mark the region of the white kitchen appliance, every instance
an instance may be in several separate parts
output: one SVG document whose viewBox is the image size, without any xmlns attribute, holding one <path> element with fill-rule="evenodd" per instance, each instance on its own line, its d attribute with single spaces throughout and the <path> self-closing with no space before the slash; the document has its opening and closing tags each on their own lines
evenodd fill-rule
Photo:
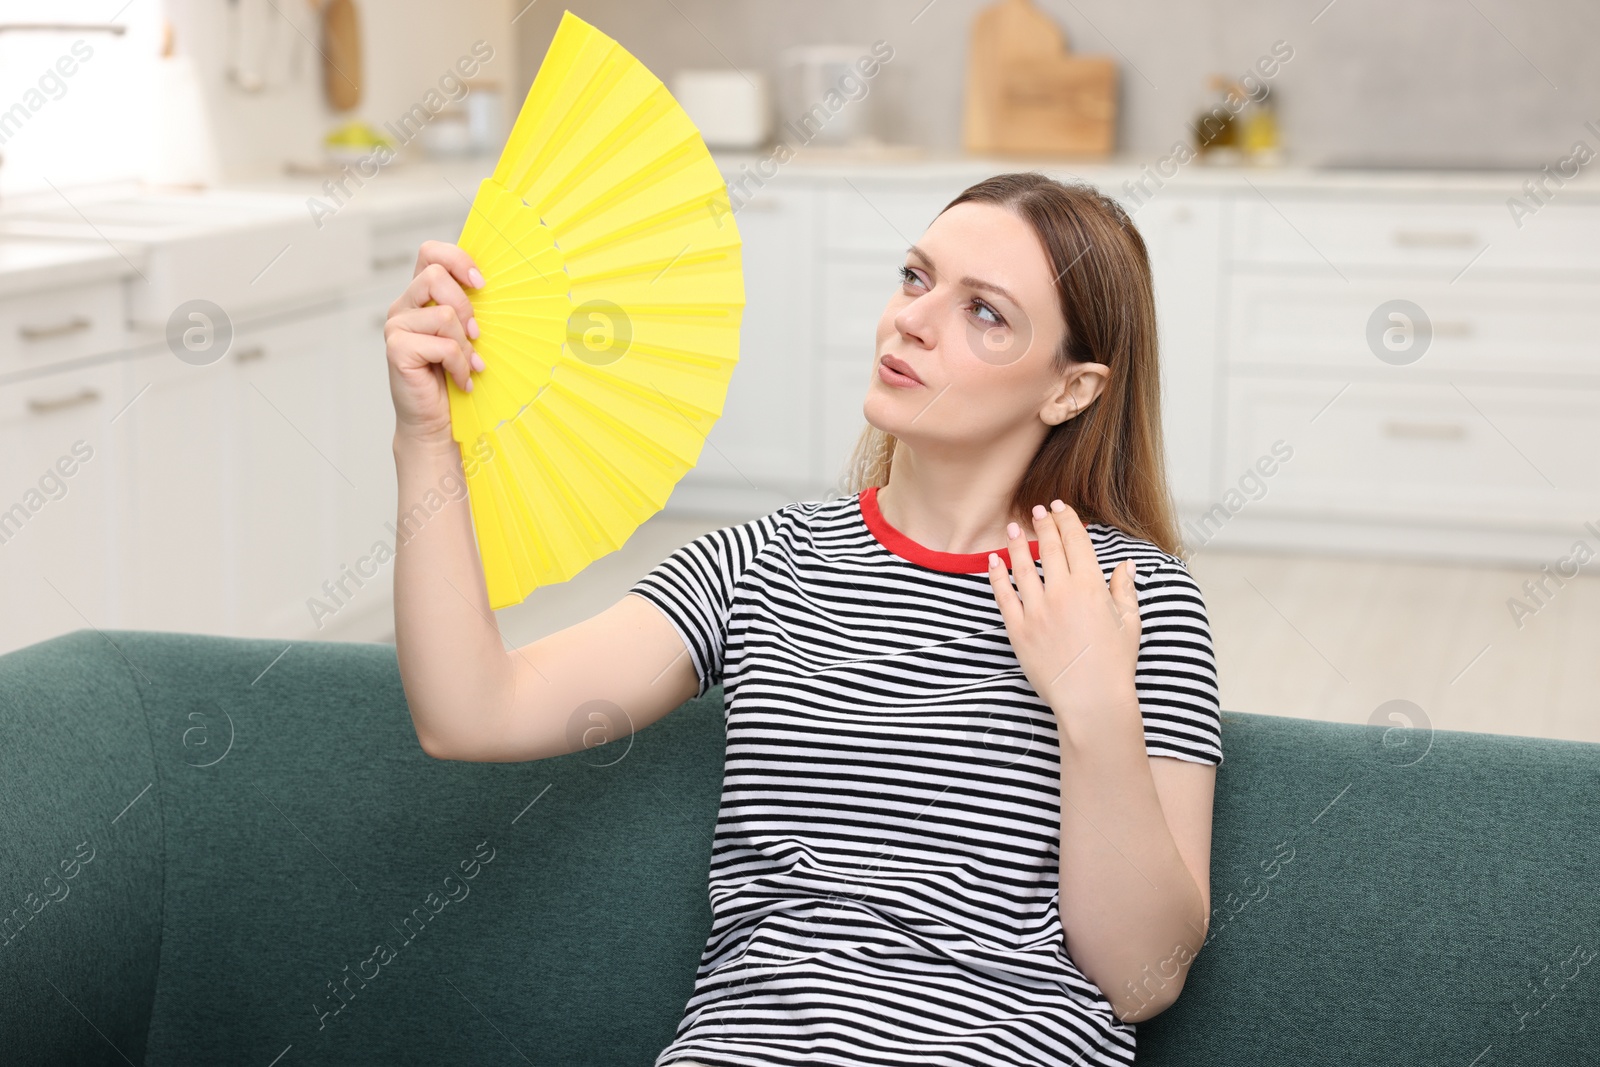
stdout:
<svg viewBox="0 0 1600 1067">
<path fill-rule="evenodd" d="M 763 71 L 749 69 L 684 69 L 675 74 L 671 87 L 672 94 L 699 130 L 708 148 L 756 148 L 766 143 L 772 127 L 771 96 L 768 78 Z"/>
</svg>

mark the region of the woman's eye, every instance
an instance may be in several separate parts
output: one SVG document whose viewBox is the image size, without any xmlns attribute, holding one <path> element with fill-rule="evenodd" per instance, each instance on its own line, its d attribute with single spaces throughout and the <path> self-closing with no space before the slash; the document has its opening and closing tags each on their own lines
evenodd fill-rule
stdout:
<svg viewBox="0 0 1600 1067">
<path fill-rule="evenodd" d="M 976 311 L 983 311 L 994 317 L 989 322 L 993 325 L 1006 326 L 1006 320 L 994 309 L 983 301 L 975 299 L 970 306 Z M 920 279 L 914 270 L 906 266 L 901 266 L 898 271 L 903 284 L 920 284 Z"/>
<path fill-rule="evenodd" d="M 1005 321 L 1003 317 L 991 307 L 980 300 L 976 300 L 972 303 L 974 308 L 989 312 L 994 317 L 993 324 L 1001 326 L 1005 325 Z"/>
</svg>

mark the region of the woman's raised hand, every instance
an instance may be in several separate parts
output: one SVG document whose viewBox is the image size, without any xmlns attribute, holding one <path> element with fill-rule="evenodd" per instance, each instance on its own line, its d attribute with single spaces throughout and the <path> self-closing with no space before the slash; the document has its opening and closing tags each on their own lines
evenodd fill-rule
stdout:
<svg viewBox="0 0 1600 1067">
<path fill-rule="evenodd" d="M 471 372 L 484 370 L 484 363 L 471 346 L 480 333 L 465 288 L 481 288 L 485 281 L 468 254 L 455 244 L 429 240 L 420 246 L 414 277 L 400 297 L 391 305 L 384 328 L 391 393 L 396 412 L 396 435 L 438 442 L 452 439 L 446 373 L 465 391 L 472 390 Z"/>
<path fill-rule="evenodd" d="M 1114 569 L 1109 583 L 1104 579 L 1090 536 L 1074 510 L 1057 499 L 1050 510 L 1035 506 L 1033 522 L 1038 532 L 1043 578 L 1037 573 L 1025 534 L 1014 522 L 1008 530 L 1011 571 L 996 553 L 991 553 L 989 578 L 1015 654 L 1036 693 L 1054 709 L 1058 717 L 1113 714 L 1129 707 L 1138 712 L 1134 677 L 1139 649 L 1141 623 L 1132 560 L 1125 560 Z"/>
</svg>

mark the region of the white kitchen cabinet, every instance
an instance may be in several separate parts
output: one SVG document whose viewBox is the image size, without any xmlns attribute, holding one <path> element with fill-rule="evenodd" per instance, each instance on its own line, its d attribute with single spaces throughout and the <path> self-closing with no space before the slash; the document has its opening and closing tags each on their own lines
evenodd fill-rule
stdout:
<svg viewBox="0 0 1600 1067">
<path fill-rule="evenodd" d="M 121 512 L 118 426 L 110 421 L 125 403 L 121 366 L 103 364 L 35 377 L 0 390 L 0 455 L 5 459 L 0 481 L 0 606 L 0 653 L 79 628 L 110 629 L 124 624 L 114 579 L 119 570 L 115 554 Z"/>
<path fill-rule="evenodd" d="M 351 476 L 339 467 L 341 425 L 351 415 L 341 388 L 341 363 L 351 347 L 349 317 L 341 304 L 327 304 L 300 315 L 237 325 L 231 347 L 219 361 L 197 367 L 176 359 L 163 344 L 150 347 L 127 365 L 135 398 L 124 415 L 130 494 L 127 524 L 121 552 L 124 596 L 131 625 L 143 628 L 294 638 L 317 632 L 306 600 L 321 593 L 321 582 L 339 577 L 336 533 L 341 497 L 353 491 Z"/>
<path fill-rule="evenodd" d="M 1338 382 L 1332 379 L 1277 379 L 1242 377 L 1232 383 L 1229 406 L 1234 415 L 1228 444 L 1226 469 L 1244 471 L 1281 439 L 1294 453 L 1264 482 L 1265 492 L 1240 516 L 1426 523 L 1506 529 L 1578 528 L 1593 517 L 1594 500 L 1600 499 L 1600 474 L 1591 459 L 1600 452 L 1600 387 L 1559 389 L 1500 384 Z"/>
<path fill-rule="evenodd" d="M 1461 197 L 1429 192 L 1403 197 L 1313 189 L 1260 193 L 1247 189 L 1231 194 L 1239 205 L 1231 242 L 1233 259 L 1265 271 L 1282 266 L 1303 266 L 1320 278 L 1340 281 L 1340 275 L 1381 272 L 1398 277 L 1424 275 L 1452 278 L 1469 268 L 1480 276 L 1502 270 L 1596 270 L 1594 250 L 1600 247 L 1600 204 L 1552 203 L 1518 223 L 1506 206 L 1506 195 Z"/>
<path fill-rule="evenodd" d="M 826 358 L 821 362 L 820 373 L 823 401 L 820 407 L 819 427 L 821 436 L 817 476 L 826 491 L 841 492 L 847 464 L 861 435 L 868 425 L 863 412 L 866 393 L 876 372 L 869 348 L 853 359 Z"/>
<path fill-rule="evenodd" d="M 1215 195 L 1193 195 L 1169 189 L 1134 209 L 1132 220 L 1146 244 L 1151 266 L 1157 313 L 1160 360 L 1162 424 L 1168 479 L 1177 508 L 1185 512 L 1209 502 L 1215 495 L 1218 312 L 1220 287 L 1217 269 L 1224 232 L 1225 200 Z"/>
<path fill-rule="evenodd" d="M 345 313 L 344 347 L 331 368 L 338 376 L 340 403 L 335 415 L 336 463 L 353 484 L 336 484 L 335 549 L 336 571 L 323 579 L 338 583 L 333 594 L 319 589 L 312 593 L 332 615 L 319 608 L 316 625 L 319 636 L 366 640 L 376 639 L 392 626 L 392 560 L 379 563 L 378 558 L 393 550 L 396 536 L 390 531 L 397 515 L 397 484 L 392 447 L 395 419 L 389 384 L 383 329 L 388 306 L 401 292 L 391 281 L 366 288 L 351 298 Z"/>
<path fill-rule="evenodd" d="M 1467 376 L 1507 381 L 1532 375 L 1551 377 L 1600 374 L 1600 281 L 1512 278 L 1496 281 L 1467 277 L 1454 282 L 1440 279 L 1353 279 L 1347 284 L 1294 274 L 1271 277 L 1245 273 L 1232 282 L 1229 364 L 1242 371 L 1301 373 L 1316 371 L 1400 380 Z M 1411 324 L 1413 344 L 1422 341 L 1416 330 L 1426 330 L 1429 340 L 1414 361 L 1395 365 L 1381 360 L 1368 340 L 1368 323 L 1376 315 L 1383 326 L 1393 322 L 1378 312 L 1386 303 L 1403 297 L 1421 309 L 1425 317 Z"/>
<path fill-rule="evenodd" d="M 127 505 L 119 547 L 119 575 L 128 626 L 142 629 L 204 633 L 231 633 L 230 601 L 240 554 L 231 498 L 238 489 L 232 479 L 231 438 L 236 424 L 225 365 L 193 365 L 178 359 L 159 341 L 135 352 L 124 364 L 129 402 L 117 421 L 125 443 Z"/>
<path fill-rule="evenodd" d="M 1230 484 L 1280 440 L 1294 450 L 1256 497 L 1232 509 L 1221 543 L 1538 563 L 1578 535 L 1600 493 L 1591 459 L 1600 439 L 1600 205 L 1576 201 L 1546 206 L 1519 231 L 1499 195 L 1371 196 L 1336 190 L 1303 189 L 1266 198 L 1253 191 L 1234 193 L 1236 213 L 1222 273 L 1227 314 L 1223 337 L 1223 477 Z M 1414 359 L 1383 345 L 1384 326 L 1408 329 L 1415 345 L 1425 321 L 1429 344 Z M 1395 319 L 1384 306 L 1399 299 L 1417 306 Z"/>
<path fill-rule="evenodd" d="M 973 182 L 965 176 L 942 180 L 920 177 L 911 180 L 870 177 L 861 174 L 825 182 L 822 192 L 824 217 L 821 244 L 832 253 L 888 253 L 898 260 L 903 257 L 908 246 L 916 242 L 950 201 Z"/>
<path fill-rule="evenodd" d="M 118 349 L 125 343 L 124 300 L 121 284 L 112 278 L 77 286 L 53 288 L 0 300 L 0 375 L 35 373 Z"/>
<path fill-rule="evenodd" d="M 341 393 L 339 365 L 349 357 L 350 339 L 346 310 L 336 305 L 316 313 L 241 330 L 224 362 L 230 378 L 235 424 L 228 497 L 237 532 L 235 630 L 242 635 L 288 637 L 313 633 L 316 628 L 307 600 L 323 594 L 322 582 L 337 579 L 336 527 L 340 497 L 361 491 L 350 474 L 338 466 L 340 421 L 348 417 L 347 397 Z"/>
</svg>

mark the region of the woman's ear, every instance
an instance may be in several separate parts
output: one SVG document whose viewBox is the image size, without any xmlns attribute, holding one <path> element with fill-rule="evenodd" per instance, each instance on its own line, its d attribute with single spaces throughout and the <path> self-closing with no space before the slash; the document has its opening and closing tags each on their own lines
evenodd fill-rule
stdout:
<svg viewBox="0 0 1600 1067">
<path fill-rule="evenodd" d="M 1075 417 L 1088 407 L 1102 392 L 1109 377 L 1110 369 L 1107 365 L 1093 362 L 1078 362 L 1072 364 L 1040 411 L 1040 417 L 1046 424 L 1054 426 Z"/>
</svg>

